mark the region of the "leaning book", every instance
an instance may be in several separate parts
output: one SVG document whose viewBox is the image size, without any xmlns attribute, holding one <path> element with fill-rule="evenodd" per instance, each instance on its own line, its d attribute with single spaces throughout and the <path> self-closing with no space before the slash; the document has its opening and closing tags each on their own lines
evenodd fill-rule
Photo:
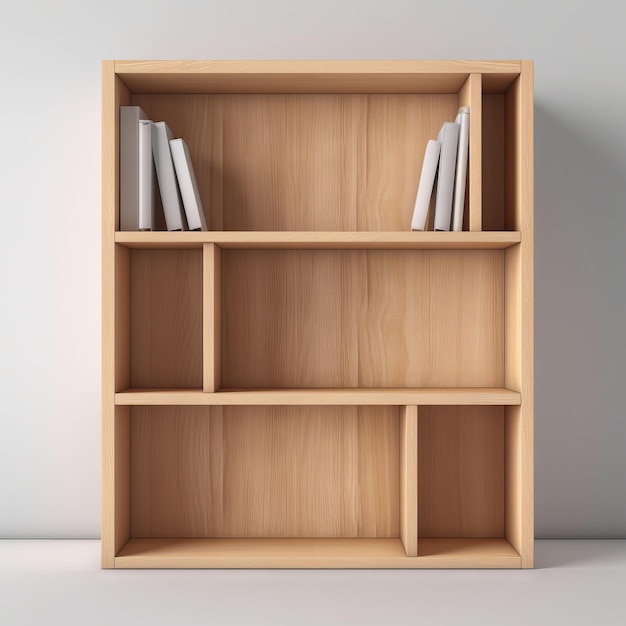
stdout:
<svg viewBox="0 0 626 626">
<path fill-rule="evenodd" d="M 170 141 L 171 152 L 186 215 L 189 230 L 199 230 L 208 231 L 207 223 L 189 151 L 187 145 L 183 139 L 174 139 Z"/>
</svg>

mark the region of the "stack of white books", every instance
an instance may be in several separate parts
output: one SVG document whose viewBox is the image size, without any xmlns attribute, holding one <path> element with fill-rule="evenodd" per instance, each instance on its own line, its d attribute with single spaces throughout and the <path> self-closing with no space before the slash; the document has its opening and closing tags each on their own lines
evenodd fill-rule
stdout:
<svg viewBox="0 0 626 626">
<path fill-rule="evenodd" d="M 121 106 L 120 111 L 120 229 L 130 231 L 155 229 L 155 189 L 157 180 L 161 196 L 167 230 L 171 231 L 194 230 L 208 231 L 207 222 L 187 145 L 183 139 L 176 139 L 166 122 L 151 122 L 139 106 Z"/>
<path fill-rule="evenodd" d="M 444 122 L 436 140 L 429 140 L 426 149 L 416 198 L 411 226 L 411 230 L 418 231 L 427 230 L 430 203 L 435 188 L 434 219 L 434 231 L 462 231 L 468 161 L 469 137 L 469 107 L 460 107 L 455 122 Z"/>
</svg>

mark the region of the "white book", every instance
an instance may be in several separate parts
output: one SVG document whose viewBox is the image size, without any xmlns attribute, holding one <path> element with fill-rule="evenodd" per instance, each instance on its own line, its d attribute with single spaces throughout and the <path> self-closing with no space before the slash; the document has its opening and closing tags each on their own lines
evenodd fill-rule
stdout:
<svg viewBox="0 0 626 626">
<path fill-rule="evenodd" d="M 152 123 L 152 151 L 156 168 L 157 177 L 164 213 L 167 231 L 176 231 L 187 230 L 179 191 L 169 142 L 173 139 L 173 133 L 165 121 Z"/>
<path fill-rule="evenodd" d="M 441 142 L 437 140 L 429 140 L 426 147 L 419 184 L 416 197 L 411 227 L 412 231 L 422 231 L 426 229 L 426 222 L 440 155 Z"/>
<path fill-rule="evenodd" d="M 151 230 L 154 226 L 155 207 L 154 198 L 155 180 L 151 141 L 151 122 L 141 108 L 137 106 L 121 106 L 120 111 L 120 229 L 124 231 Z"/>
<path fill-rule="evenodd" d="M 452 217 L 452 231 L 462 231 L 463 223 L 463 214 L 464 210 L 467 173 L 469 142 L 470 112 L 469 107 L 465 106 L 460 108 L 455 121 L 459 126 L 459 133 L 454 193 Z"/>
<path fill-rule="evenodd" d="M 183 139 L 172 139 L 170 143 L 171 152 L 186 214 L 189 230 L 198 230 L 207 231 L 208 227 L 203 208 L 192 163 L 187 145 Z"/>
<path fill-rule="evenodd" d="M 450 227 L 456 163 L 459 131 L 459 125 L 455 122 L 444 122 L 437 139 L 441 142 L 441 152 L 440 156 L 434 220 L 434 231 L 449 231 Z"/>
</svg>

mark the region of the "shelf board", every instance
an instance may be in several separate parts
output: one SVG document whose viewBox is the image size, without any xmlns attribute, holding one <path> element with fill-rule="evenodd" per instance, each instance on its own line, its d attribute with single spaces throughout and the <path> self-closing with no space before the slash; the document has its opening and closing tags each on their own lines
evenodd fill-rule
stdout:
<svg viewBox="0 0 626 626">
<path fill-rule="evenodd" d="M 521 564 L 520 556 L 504 538 L 419 539 L 418 557 L 407 557 L 399 538 L 238 538 L 234 539 L 214 538 L 133 538 L 126 543 L 115 558 L 115 568 L 368 568 L 519 568 Z"/>
<path fill-rule="evenodd" d="M 355 231 L 351 232 L 295 231 L 243 231 L 169 232 L 163 231 L 139 232 L 117 231 L 115 235 L 115 242 L 130 248 L 141 248 L 158 249 L 162 248 L 185 249 L 202 248 L 203 243 L 214 243 L 223 248 L 258 249 L 502 249 L 521 243 L 521 235 L 519 231 L 451 232 L 375 232 Z"/>
<path fill-rule="evenodd" d="M 214 393 L 206 393 L 199 389 L 138 389 L 132 388 L 115 394 L 115 404 L 120 405 L 454 405 L 521 405 L 521 393 L 504 388 L 355 388 L 328 389 L 322 388 L 300 389 L 221 389 Z"/>
<path fill-rule="evenodd" d="M 303 60 L 297 61 L 271 60 L 142 61 L 115 61 L 115 71 L 132 93 L 458 93 L 470 73 L 484 73 L 497 83 L 499 89 L 504 90 L 521 72 L 521 61 L 466 61 L 456 60 L 444 61 L 422 60 Z"/>
</svg>

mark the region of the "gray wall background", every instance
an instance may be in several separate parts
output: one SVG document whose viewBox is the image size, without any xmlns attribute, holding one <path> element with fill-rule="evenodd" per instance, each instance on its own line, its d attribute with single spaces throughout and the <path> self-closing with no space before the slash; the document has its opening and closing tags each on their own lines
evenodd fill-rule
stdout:
<svg viewBox="0 0 626 626">
<path fill-rule="evenodd" d="M 528 0 L 523 3 L 486 1 L 318 0 L 149 1 L 34 0 L 3 5 L 0 15 L 1 96 L 0 206 L 0 537 L 99 537 L 100 522 L 100 61 L 107 58 L 466 59 L 535 59 L 536 289 L 536 532 L 538 537 L 626 537 L 626 421 L 624 412 L 626 287 L 626 125 L 624 121 L 626 51 L 621 10 L 614 1 Z"/>
</svg>

